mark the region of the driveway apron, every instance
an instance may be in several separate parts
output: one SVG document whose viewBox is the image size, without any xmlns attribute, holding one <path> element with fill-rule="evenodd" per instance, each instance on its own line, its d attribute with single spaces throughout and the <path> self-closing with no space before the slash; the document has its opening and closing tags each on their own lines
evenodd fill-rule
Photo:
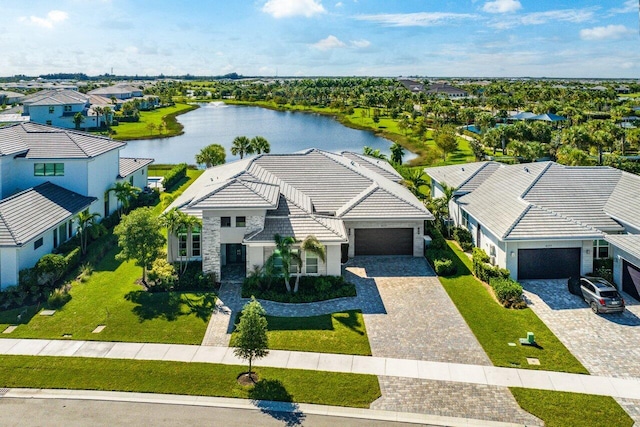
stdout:
<svg viewBox="0 0 640 427">
<path fill-rule="evenodd" d="M 627 294 L 622 293 L 628 308 L 623 314 L 594 314 L 581 297 L 573 295 L 568 292 L 566 280 L 533 280 L 523 282 L 526 297 L 531 308 L 545 323 L 581 363 L 594 375 L 627 378 L 640 378 L 640 345 L 640 303 Z M 618 402 L 634 420 L 636 424 L 640 424 L 640 407 L 636 401 L 617 398 Z"/>
</svg>

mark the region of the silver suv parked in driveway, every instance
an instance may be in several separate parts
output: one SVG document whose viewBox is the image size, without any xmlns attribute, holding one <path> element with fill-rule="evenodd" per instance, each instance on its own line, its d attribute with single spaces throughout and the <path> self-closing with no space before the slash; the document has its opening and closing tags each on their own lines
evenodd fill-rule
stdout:
<svg viewBox="0 0 640 427">
<path fill-rule="evenodd" d="M 596 277 L 582 277 L 580 280 L 580 287 L 581 293 L 584 299 L 590 306 L 594 313 L 600 313 L 623 312 L 625 309 L 625 302 L 614 286 L 604 279 Z"/>
</svg>

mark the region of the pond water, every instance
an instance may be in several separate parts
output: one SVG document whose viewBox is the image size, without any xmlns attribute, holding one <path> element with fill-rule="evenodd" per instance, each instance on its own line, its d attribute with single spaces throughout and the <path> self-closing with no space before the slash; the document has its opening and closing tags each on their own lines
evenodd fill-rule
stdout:
<svg viewBox="0 0 640 427">
<path fill-rule="evenodd" d="M 277 111 L 256 107 L 226 105 L 222 103 L 203 104 L 197 109 L 181 115 L 177 119 L 184 127 L 184 135 L 167 138 L 129 141 L 127 146 L 121 152 L 121 157 L 147 157 L 154 158 L 156 164 L 185 162 L 191 164 L 195 163 L 195 155 L 205 146 L 216 142 L 226 148 L 227 162 L 239 158 L 230 154 L 230 148 L 234 137 L 243 135 L 251 138 L 259 135 L 264 137 L 269 141 L 272 153 L 290 153 L 310 148 L 317 148 L 333 152 L 338 152 L 346 150 L 361 153 L 364 146 L 372 147 L 389 156 L 391 141 L 377 136 L 370 132 L 348 128 L 329 117 L 315 114 Z M 416 157 L 411 152 L 405 151 L 404 161 Z"/>
</svg>

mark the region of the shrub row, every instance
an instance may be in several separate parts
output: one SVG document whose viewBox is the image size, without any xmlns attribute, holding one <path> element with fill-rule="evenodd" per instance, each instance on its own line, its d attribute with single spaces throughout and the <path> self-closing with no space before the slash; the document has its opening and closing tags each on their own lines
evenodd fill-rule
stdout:
<svg viewBox="0 0 640 427">
<path fill-rule="evenodd" d="M 152 292 L 181 291 L 213 291 L 217 285 L 216 277 L 214 273 L 204 273 L 202 270 L 202 261 L 194 261 L 186 263 L 186 269 L 184 264 L 180 265 L 179 263 L 171 264 L 162 256 L 155 261 L 148 273 L 148 290 Z M 180 274 L 178 272 L 182 268 L 184 273 Z"/>
<path fill-rule="evenodd" d="M 187 167 L 188 167 L 186 163 L 180 163 L 172 168 L 164 177 L 163 185 L 165 189 L 170 189 L 184 178 L 187 176 Z"/>
<path fill-rule="evenodd" d="M 524 308 L 526 305 L 522 298 L 523 288 L 519 283 L 509 278 L 500 278 L 492 277 L 489 283 L 499 301 L 504 307 L 511 308 Z"/>
<path fill-rule="evenodd" d="M 489 264 L 490 259 L 484 250 L 477 248 L 473 248 L 472 256 L 474 275 L 484 282 L 490 283 L 491 278 L 510 279 L 510 271 L 493 265 Z"/>
<path fill-rule="evenodd" d="M 455 227 L 453 231 L 453 236 L 456 241 L 464 252 L 470 252 L 473 248 L 473 244 L 471 232 L 467 229 L 462 227 Z"/>
<path fill-rule="evenodd" d="M 320 301 L 343 297 L 351 297 L 356 296 L 356 289 L 354 284 L 348 282 L 341 276 L 301 276 L 299 280 L 299 292 L 294 294 L 286 292 L 283 277 L 273 277 L 261 275 L 251 275 L 245 279 L 242 288 L 242 298 L 249 298 L 254 295 L 257 299 L 262 299 L 286 303 L 303 303 Z M 295 281 L 295 277 L 291 277 L 290 284 L 293 289 Z"/>
<path fill-rule="evenodd" d="M 456 267 L 452 260 L 448 258 L 441 258 L 433 260 L 435 272 L 440 276 L 450 276 L 456 273 L 457 271 Z"/>
</svg>

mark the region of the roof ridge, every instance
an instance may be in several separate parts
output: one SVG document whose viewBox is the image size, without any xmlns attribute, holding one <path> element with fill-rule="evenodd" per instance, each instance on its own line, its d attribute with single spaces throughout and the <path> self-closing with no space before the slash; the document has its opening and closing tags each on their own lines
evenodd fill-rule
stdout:
<svg viewBox="0 0 640 427">
<path fill-rule="evenodd" d="M 524 199 L 528 193 L 533 187 L 550 168 L 557 163 L 550 161 L 538 174 L 537 176 L 531 183 L 524 191 L 520 196 L 520 197 L 523 201 Z M 528 167 L 524 166 L 525 170 Z"/>
<path fill-rule="evenodd" d="M 498 162 L 489 161 L 485 162 L 481 162 L 484 163 L 473 173 L 465 180 L 460 184 L 456 190 L 459 189 L 467 183 L 481 171 L 486 168 L 489 164 L 497 163 Z M 465 165 L 461 165 L 462 168 Z"/>
<path fill-rule="evenodd" d="M 338 230 L 336 230 L 329 225 L 320 220 L 321 219 L 316 216 L 317 215 L 311 214 L 310 215 L 312 219 L 337 235 L 339 234 Z M 342 220 L 338 218 L 332 217 L 320 216 L 323 218 L 333 218 L 338 220 L 342 222 Z"/>
<path fill-rule="evenodd" d="M 309 210 L 306 207 L 299 204 L 296 201 L 289 198 L 283 193 L 282 188 L 285 187 L 290 188 L 294 191 L 301 194 L 305 198 L 309 199 L 310 205 L 313 210 L 313 202 L 309 196 L 300 190 L 289 183 L 280 178 L 267 169 L 256 163 L 254 163 L 255 159 L 254 159 L 247 168 L 247 173 L 253 176 L 257 179 L 260 179 L 248 170 L 252 166 L 258 168 L 270 178 L 274 180 L 280 188 L 280 194 L 288 201 L 292 203 L 297 207 L 302 210 L 306 212 Z M 263 157 L 262 153 L 259 157 Z"/>
<path fill-rule="evenodd" d="M 501 237 L 504 240 L 511 232 L 524 216 L 534 205 L 530 203 L 529 203 L 524 210 L 520 214 L 512 223 L 509 228 L 505 231 Z"/>
<path fill-rule="evenodd" d="M 242 180 L 236 177 L 233 180 L 251 191 L 266 202 L 270 202 L 268 199 L 254 189 L 252 188 Z M 271 184 L 264 182 L 256 182 L 254 183 L 278 187 L 279 190 L 279 186 L 275 185 L 276 184 Z"/>
<path fill-rule="evenodd" d="M 347 214 L 350 210 L 354 209 L 356 205 L 360 202 L 366 197 L 372 193 L 378 188 L 381 188 L 375 180 L 370 186 L 366 188 L 358 194 L 356 195 L 335 212 L 337 218 L 338 217 Z"/>
<path fill-rule="evenodd" d="M 71 132 L 67 133 L 68 132 L 64 132 L 69 138 L 78 148 L 82 152 L 89 158 L 91 158 L 94 156 L 89 155 L 89 153 L 76 141 L 75 136 L 77 134 L 72 134 Z"/>
<path fill-rule="evenodd" d="M 207 198 L 223 189 L 228 187 L 232 182 L 236 180 L 235 178 L 231 178 L 231 179 L 226 180 L 226 182 L 220 183 L 222 184 L 212 191 L 208 192 L 204 195 L 196 199 L 195 197 L 189 201 L 184 204 L 189 205 L 197 204 Z"/>
<path fill-rule="evenodd" d="M 21 242 L 18 242 L 14 232 L 12 231 L 4 217 L 4 216 L 0 210 L 0 220 L 4 226 L 11 236 L 15 244 L 17 245 Z"/>
</svg>

